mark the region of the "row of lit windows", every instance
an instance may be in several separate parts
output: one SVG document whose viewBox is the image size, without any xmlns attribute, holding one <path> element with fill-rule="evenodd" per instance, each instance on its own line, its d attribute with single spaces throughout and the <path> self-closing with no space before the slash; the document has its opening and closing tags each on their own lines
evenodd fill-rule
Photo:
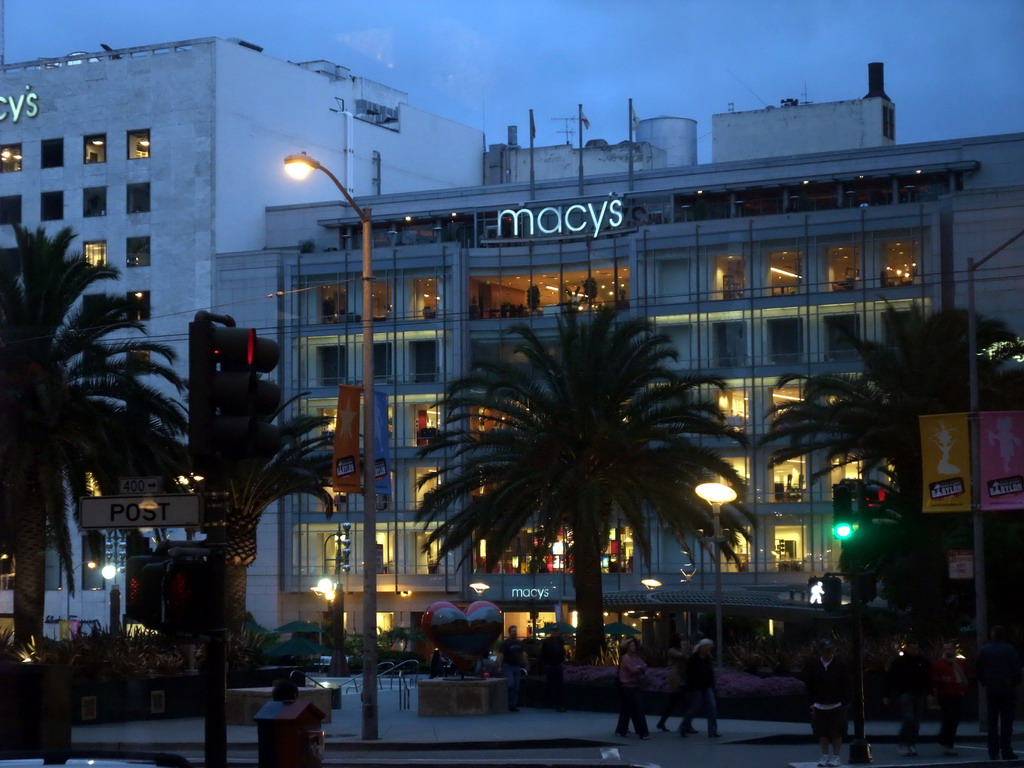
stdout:
<svg viewBox="0 0 1024 768">
<path fill-rule="evenodd" d="M 106 133 L 86 135 L 82 138 L 81 155 L 83 164 L 106 163 L 108 154 L 108 141 Z M 61 138 L 41 140 L 39 152 L 39 168 L 62 168 L 65 164 L 65 140 Z M 151 143 L 149 129 L 130 130 L 126 134 L 126 158 L 131 159 L 144 159 L 150 156 Z M 23 170 L 24 156 L 22 143 L 10 143 L 0 145 L 0 173 L 18 172 Z"/>
<path fill-rule="evenodd" d="M 146 213 L 151 211 L 151 191 L 149 182 L 126 184 L 125 210 L 129 214 Z M 39 221 L 57 221 L 65 218 L 65 192 L 60 190 L 40 192 Z M 104 217 L 107 213 L 107 187 L 89 187 L 82 190 L 82 217 Z M 22 195 L 17 195 L 0 196 L 0 224 L 22 224 Z"/>
</svg>

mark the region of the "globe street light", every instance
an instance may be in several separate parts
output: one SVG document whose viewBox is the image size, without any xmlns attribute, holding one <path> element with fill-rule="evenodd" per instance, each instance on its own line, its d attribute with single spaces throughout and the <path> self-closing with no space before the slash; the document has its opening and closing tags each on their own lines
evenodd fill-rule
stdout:
<svg viewBox="0 0 1024 768">
<path fill-rule="evenodd" d="M 362 736 L 364 740 L 378 740 L 376 619 L 377 605 L 375 460 L 374 449 L 374 368 L 372 312 L 372 222 L 370 209 L 360 207 L 333 173 L 310 156 L 303 153 L 288 155 L 284 160 L 285 170 L 293 179 L 304 180 L 314 170 L 320 171 L 329 177 L 359 218 L 362 226 L 362 277 L 363 411 L 363 486 L 362 491 L 364 518 L 363 541 L 364 563 L 364 580 L 362 610 L 363 647 Z"/>
<path fill-rule="evenodd" d="M 720 669 L 723 665 L 722 595 L 721 590 L 721 551 L 724 538 L 721 531 L 720 514 L 722 504 L 734 501 L 737 497 L 735 490 L 728 486 L 720 483 L 704 483 L 696 486 L 695 491 L 698 496 L 711 504 L 713 516 L 713 527 L 714 535 L 709 539 L 715 543 L 715 629 L 716 664 Z"/>
</svg>

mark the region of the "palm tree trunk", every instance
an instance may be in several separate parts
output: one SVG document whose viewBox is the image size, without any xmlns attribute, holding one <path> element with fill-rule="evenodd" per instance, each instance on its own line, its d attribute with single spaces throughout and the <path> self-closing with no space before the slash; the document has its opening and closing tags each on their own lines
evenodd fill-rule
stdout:
<svg viewBox="0 0 1024 768">
<path fill-rule="evenodd" d="M 602 578 L 600 564 L 600 555 L 594 536 L 585 534 L 573 540 L 573 582 L 575 590 L 578 615 L 576 657 L 577 663 L 593 663 L 599 659 L 604 643 L 603 599 Z"/>
<path fill-rule="evenodd" d="M 225 566 L 226 598 L 226 621 L 228 630 L 233 633 L 237 633 L 241 631 L 245 619 L 247 586 L 247 564 L 238 564 L 234 562 L 228 561 Z"/>
<path fill-rule="evenodd" d="M 25 513 L 15 525 L 16 570 L 14 596 L 14 629 L 16 639 L 24 643 L 41 641 L 43 637 L 43 626 L 45 591 L 46 536 L 45 513 L 41 507 L 25 509 Z"/>
</svg>

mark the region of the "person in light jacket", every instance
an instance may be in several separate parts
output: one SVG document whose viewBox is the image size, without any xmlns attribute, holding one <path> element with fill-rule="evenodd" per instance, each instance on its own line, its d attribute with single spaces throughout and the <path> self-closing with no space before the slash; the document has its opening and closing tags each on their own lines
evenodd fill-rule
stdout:
<svg viewBox="0 0 1024 768">
<path fill-rule="evenodd" d="M 616 731 L 618 736 L 626 736 L 628 732 L 629 722 L 632 721 L 634 728 L 640 739 L 645 740 L 650 738 L 643 705 L 641 689 L 648 666 L 639 653 L 636 641 L 630 638 L 624 641 L 620 648 L 620 660 L 617 681 L 620 694 L 620 711 Z"/>
</svg>

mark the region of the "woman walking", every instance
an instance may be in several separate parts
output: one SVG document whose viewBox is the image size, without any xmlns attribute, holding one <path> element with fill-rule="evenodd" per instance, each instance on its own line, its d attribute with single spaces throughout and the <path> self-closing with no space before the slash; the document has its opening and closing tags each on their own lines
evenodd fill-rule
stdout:
<svg viewBox="0 0 1024 768">
<path fill-rule="evenodd" d="M 618 736 L 626 736 L 628 732 L 629 722 L 632 721 L 634 729 L 641 740 L 649 739 L 649 733 L 642 702 L 641 689 L 647 665 L 639 654 L 636 641 L 632 639 L 626 639 L 620 647 L 620 661 L 618 671 L 618 685 L 620 693 L 620 711 L 616 731 Z"/>
<path fill-rule="evenodd" d="M 669 730 L 666 725 L 667 720 L 674 712 L 680 702 L 686 702 L 688 692 L 686 680 L 686 667 L 691 651 L 689 641 L 679 633 L 674 634 L 667 650 L 669 661 L 668 685 L 669 695 L 666 705 L 656 726 L 659 730 L 668 732 Z"/>
<path fill-rule="evenodd" d="M 704 638 L 697 643 L 694 653 L 687 662 L 687 681 L 692 693 L 690 703 L 680 728 L 680 735 L 685 738 L 689 734 L 698 733 L 692 726 L 693 719 L 702 703 L 708 722 L 708 737 L 715 738 L 719 736 L 717 725 L 717 702 L 715 696 L 714 668 L 711 653 L 714 644 L 712 640 Z"/>
</svg>

